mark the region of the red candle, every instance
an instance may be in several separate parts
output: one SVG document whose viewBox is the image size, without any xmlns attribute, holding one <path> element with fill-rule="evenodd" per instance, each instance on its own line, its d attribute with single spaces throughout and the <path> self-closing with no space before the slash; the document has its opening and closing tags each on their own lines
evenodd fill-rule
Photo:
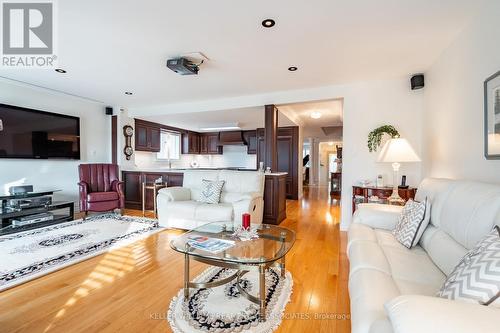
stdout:
<svg viewBox="0 0 500 333">
<path fill-rule="evenodd" d="M 242 214 L 242 225 L 243 229 L 248 230 L 250 229 L 250 221 L 251 215 L 247 213 L 243 213 L 245 214 Z"/>
</svg>

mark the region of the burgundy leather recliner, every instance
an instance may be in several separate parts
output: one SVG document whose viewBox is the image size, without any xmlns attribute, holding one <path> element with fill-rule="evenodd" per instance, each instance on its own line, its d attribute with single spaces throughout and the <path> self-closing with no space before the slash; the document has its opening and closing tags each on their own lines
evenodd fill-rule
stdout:
<svg viewBox="0 0 500 333">
<path fill-rule="evenodd" d="M 124 207 L 125 199 L 123 189 L 124 183 L 118 179 L 118 166 L 114 164 L 79 164 L 79 179 L 80 211 L 85 212 L 85 217 L 89 211 L 100 212 L 110 211 L 116 209 L 120 209 L 121 214 Z"/>
</svg>

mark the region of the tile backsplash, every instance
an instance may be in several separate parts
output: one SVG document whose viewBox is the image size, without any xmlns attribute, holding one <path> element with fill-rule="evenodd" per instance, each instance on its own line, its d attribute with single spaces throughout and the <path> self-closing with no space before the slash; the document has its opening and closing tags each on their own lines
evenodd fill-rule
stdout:
<svg viewBox="0 0 500 333">
<path fill-rule="evenodd" d="M 256 168 L 256 155 L 247 154 L 247 146 L 223 146 L 223 155 L 201 155 L 183 154 L 179 160 L 172 160 L 171 163 L 172 168 L 189 168 L 192 161 L 196 161 L 200 167 L 208 167 L 221 168 L 228 167 L 251 168 Z M 164 168 L 168 167 L 168 162 L 165 160 L 157 160 L 156 153 L 142 152 L 135 152 L 135 166 L 139 168 Z"/>
</svg>

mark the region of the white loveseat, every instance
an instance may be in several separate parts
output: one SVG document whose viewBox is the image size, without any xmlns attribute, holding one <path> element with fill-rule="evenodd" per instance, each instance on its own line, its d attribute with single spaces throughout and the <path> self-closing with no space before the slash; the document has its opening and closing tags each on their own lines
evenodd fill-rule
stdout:
<svg viewBox="0 0 500 333">
<path fill-rule="evenodd" d="M 444 332 L 456 333 L 483 332 L 500 332 L 500 309 L 458 301 L 453 301 L 435 297 L 445 280 L 465 253 L 493 228 L 495 224 L 500 225 L 500 187 L 483 183 L 440 179 L 425 179 L 418 188 L 416 200 L 420 201 L 426 198 L 431 201 L 430 223 L 417 246 L 409 250 L 396 241 L 391 233 L 402 208 L 397 206 L 373 204 L 362 204 L 355 213 L 348 234 L 348 245 L 347 249 L 350 262 L 349 287 L 351 307 L 352 333 L 383 333 Z"/>
<path fill-rule="evenodd" d="M 264 174 L 255 171 L 208 170 L 185 170 L 182 187 L 169 187 L 160 190 L 157 197 L 158 220 L 160 225 L 169 228 L 191 229 L 207 223 L 214 222 L 241 221 L 241 215 L 248 212 L 251 216 L 251 223 L 262 224 L 263 211 Z M 210 180 L 225 180 L 219 204 L 210 204 L 198 202 L 203 179 Z"/>
</svg>

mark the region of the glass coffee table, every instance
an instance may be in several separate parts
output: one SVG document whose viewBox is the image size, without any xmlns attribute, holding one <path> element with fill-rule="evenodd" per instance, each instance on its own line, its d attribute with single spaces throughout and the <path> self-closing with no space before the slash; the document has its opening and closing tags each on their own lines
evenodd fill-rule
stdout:
<svg viewBox="0 0 500 333">
<path fill-rule="evenodd" d="M 233 236 L 235 229 L 241 225 L 230 222 L 215 222 L 203 225 L 185 233 L 170 242 L 170 246 L 174 250 L 185 255 L 184 282 L 184 297 L 187 301 L 189 297 L 190 288 L 210 288 L 223 285 L 237 279 L 236 285 L 241 295 L 259 306 L 259 320 L 265 322 L 266 304 L 265 270 L 270 266 L 280 266 L 281 276 L 285 277 L 285 256 L 294 244 L 295 234 L 292 230 L 274 225 L 260 224 L 252 225 L 252 229 L 256 229 L 259 238 L 245 241 Z M 191 282 L 189 276 L 189 265 L 190 259 L 210 265 L 237 270 L 235 273 L 226 278 L 211 282 L 199 283 Z M 215 253 L 192 246 L 194 241 L 206 238 L 217 240 L 233 242 L 230 248 Z M 240 285 L 240 279 L 247 273 L 253 270 L 259 272 L 259 295 L 250 295 Z"/>
</svg>

